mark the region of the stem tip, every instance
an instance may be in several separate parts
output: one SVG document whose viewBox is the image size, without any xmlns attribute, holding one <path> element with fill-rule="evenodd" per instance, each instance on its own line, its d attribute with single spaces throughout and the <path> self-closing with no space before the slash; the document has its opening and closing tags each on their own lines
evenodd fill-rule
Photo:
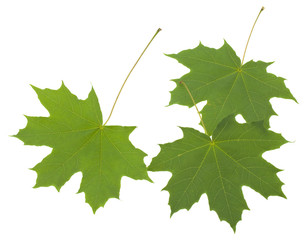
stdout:
<svg viewBox="0 0 307 240">
<path fill-rule="evenodd" d="M 158 28 L 158 29 L 154 35 L 145 48 L 133 66 L 127 76 L 122 85 L 116 98 L 110 113 L 109 116 L 103 125 L 104 126 L 106 125 L 112 115 L 114 108 L 120 95 L 122 90 L 126 83 L 130 75 L 134 69 L 145 52 L 149 46 L 156 36 L 161 30 L 161 28 Z"/>
<path fill-rule="evenodd" d="M 265 8 L 262 6 L 261 10 L 259 12 L 257 17 L 256 18 L 251 30 L 250 34 L 248 38 L 244 52 L 241 63 L 241 67 L 243 65 L 246 52 L 249 42 L 255 26 L 259 17 L 260 16 L 262 12 Z"/>
</svg>

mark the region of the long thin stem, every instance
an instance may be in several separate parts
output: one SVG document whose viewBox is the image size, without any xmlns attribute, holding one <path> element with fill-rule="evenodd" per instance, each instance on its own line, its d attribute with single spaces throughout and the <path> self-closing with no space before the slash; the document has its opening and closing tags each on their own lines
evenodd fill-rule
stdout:
<svg viewBox="0 0 307 240">
<path fill-rule="evenodd" d="M 121 93 L 123 88 L 132 72 L 138 63 L 141 58 L 144 54 L 147 49 L 156 36 L 161 30 L 160 28 L 159 28 L 154 35 L 145 48 L 133 66 L 127 76 L 119 91 L 119 92 L 116 98 L 110 113 L 109 116 L 103 125 L 104 126 L 105 126 L 111 117 L 114 110 L 116 104 Z"/>
<path fill-rule="evenodd" d="M 258 15 L 252 27 L 250 34 L 248 38 L 244 52 L 242 59 L 241 65 L 243 65 L 244 60 L 248 45 L 252 34 L 255 26 L 257 22 L 260 15 L 265 8 L 263 7 L 262 7 L 259 13 L 258 14 Z"/>
<path fill-rule="evenodd" d="M 205 132 L 205 134 L 207 134 L 208 135 L 205 125 L 203 121 L 199 110 L 191 93 L 188 87 L 185 82 L 181 81 L 179 83 L 183 84 L 183 85 L 187 91 L 196 109 L 198 114 L 203 128 Z"/>
</svg>

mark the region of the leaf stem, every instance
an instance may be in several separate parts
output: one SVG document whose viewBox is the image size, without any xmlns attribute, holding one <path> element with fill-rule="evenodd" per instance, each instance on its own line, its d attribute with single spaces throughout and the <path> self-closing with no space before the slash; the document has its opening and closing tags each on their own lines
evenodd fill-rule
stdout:
<svg viewBox="0 0 307 240">
<path fill-rule="evenodd" d="M 201 123 L 202 126 L 204 130 L 206 135 L 208 135 L 205 125 L 203 121 L 199 110 L 191 93 L 188 87 L 185 82 L 181 81 L 179 83 L 183 85 L 187 91 L 196 109 L 200 119 Z"/>
<path fill-rule="evenodd" d="M 161 30 L 160 28 L 159 28 L 154 35 L 145 48 L 142 52 L 137 60 L 131 69 L 123 83 L 116 98 L 110 113 L 109 116 L 103 125 L 104 126 L 105 126 L 111 117 L 114 110 L 116 104 L 121 93 L 123 88 L 132 72 L 138 63 L 141 58 L 144 54 L 147 49 L 156 36 Z"/>
<path fill-rule="evenodd" d="M 244 60 L 248 45 L 252 34 L 255 26 L 257 22 L 260 15 L 265 8 L 263 7 L 262 7 L 258 14 L 258 15 L 252 27 L 250 34 L 248 38 L 244 52 L 242 59 L 241 66 L 243 65 Z"/>
</svg>

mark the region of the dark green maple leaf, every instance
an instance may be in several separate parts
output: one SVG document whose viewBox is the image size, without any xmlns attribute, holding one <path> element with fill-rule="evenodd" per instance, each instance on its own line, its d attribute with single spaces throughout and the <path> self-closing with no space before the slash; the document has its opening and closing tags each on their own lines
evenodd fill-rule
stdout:
<svg viewBox="0 0 307 240">
<path fill-rule="evenodd" d="M 179 104 L 191 107 L 193 104 L 187 92 L 180 82 L 181 81 L 185 82 L 194 98 L 196 103 L 207 100 L 207 103 L 202 111 L 203 121 L 209 134 L 211 134 L 219 122 L 230 114 L 241 114 L 247 122 L 251 122 L 263 120 L 266 127 L 269 127 L 269 118 L 275 114 L 269 101 L 272 97 L 291 99 L 296 100 L 284 84 L 284 79 L 267 72 L 266 68 L 271 64 L 260 61 L 255 62 L 251 61 L 241 66 L 241 61 L 232 48 L 225 42 L 223 46 L 219 49 L 208 48 L 200 44 L 195 49 L 185 50 L 177 54 L 166 55 L 173 58 L 180 63 L 189 68 L 190 72 L 179 79 L 174 80 L 178 86 L 171 92 L 171 99 L 170 104 Z"/>
<path fill-rule="evenodd" d="M 119 198 L 120 184 L 122 176 L 127 176 L 134 179 L 144 179 L 150 181 L 143 159 L 146 154 L 133 146 L 129 140 L 129 136 L 136 127 L 110 126 L 104 126 L 102 123 L 102 115 L 97 97 L 93 88 L 86 100 L 80 100 L 74 95 L 63 85 L 57 90 L 33 88 L 36 92 L 40 101 L 43 105 L 50 113 L 50 117 L 27 117 L 28 122 L 26 128 L 20 130 L 16 137 L 23 141 L 26 145 L 47 146 L 53 148 L 52 152 L 32 169 L 37 172 L 37 181 L 35 187 L 50 186 L 55 186 L 58 191 L 70 179 L 72 175 L 78 172 L 82 172 L 83 177 L 79 191 L 85 193 L 86 202 L 91 206 L 94 212 L 100 207 L 104 205 L 109 198 Z"/>
<path fill-rule="evenodd" d="M 169 204 L 171 208 L 171 215 L 181 209 L 190 209 L 193 204 L 199 200 L 202 194 L 206 193 L 209 201 L 210 209 L 216 211 L 220 219 L 228 222 L 235 231 L 237 221 L 240 221 L 243 209 L 248 209 L 242 191 L 242 186 L 247 186 L 253 189 L 266 198 L 273 195 L 285 197 L 281 189 L 282 183 L 276 175 L 280 170 L 275 167 L 262 158 L 262 154 L 266 151 L 278 148 L 283 144 L 287 142 L 281 135 L 268 130 L 264 127 L 262 122 L 240 124 L 235 121 L 233 116 L 229 116 L 221 122 L 213 132 L 212 139 L 207 135 L 191 128 L 181 128 L 184 134 L 183 138 L 174 142 L 161 145 L 161 151 L 158 156 L 153 159 L 148 169 L 150 171 L 168 171 L 172 173 L 172 177 L 164 189 L 168 191 L 170 195 Z"/>
</svg>

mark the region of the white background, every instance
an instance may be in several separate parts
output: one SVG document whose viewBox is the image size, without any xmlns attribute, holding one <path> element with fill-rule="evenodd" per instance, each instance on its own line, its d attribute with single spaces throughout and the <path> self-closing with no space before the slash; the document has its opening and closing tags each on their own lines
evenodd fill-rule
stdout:
<svg viewBox="0 0 307 240">
<path fill-rule="evenodd" d="M 2 0 L 0 4 L 0 102 L 1 106 L 0 131 L 0 239 L 8 240 L 23 239 L 41 240 L 66 239 L 132 239 L 136 240 L 167 239 L 251 239 L 307 239 L 306 217 L 307 209 L 306 109 L 307 105 L 306 82 L 306 28 L 307 18 L 305 1 L 257 0 L 156 0 L 74 1 L 60 0 L 46 1 Z M 133 144 L 148 154 L 144 161 L 148 164 L 159 151 L 159 144 L 173 141 L 183 136 L 178 126 L 189 126 L 201 130 L 195 109 L 179 106 L 167 107 L 170 97 L 169 91 L 176 86 L 170 80 L 181 76 L 189 71 L 174 60 L 163 55 L 163 53 L 176 53 L 182 50 L 196 47 L 200 41 L 206 46 L 220 48 L 225 38 L 241 58 L 252 24 L 262 5 L 266 7 L 257 24 L 246 55 L 246 60 L 276 61 L 268 70 L 287 79 L 286 83 L 300 104 L 288 100 L 274 99 L 270 100 L 279 117 L 271 117 L 272 130 L 282 133 L 285 138 L 293 142 L 285 145 L 280 149 L 263 154 L 265 158 L 279 168 L 285 170 L 277 174 L 285 184 L 283 190 L 288 198 L 271 197 L 267 200 L 249 188 L 243 187 L 245 197 L 251 211 L 243 211 L 243 221 L 238 222 L 236 235 L 226 222 L 220 222 L 215 212 L 210 211 L 206 195 L 188 211 L 182 209 L 171 218 L 167 192 L 161 191 L 172 174 L 165 172 L 149 173 L 155 184 L 144 181 L 135 181 L 124 176 L 119 200 L 112 199 L 94 215 L 90 207 L 85 203 L 83 194 L 76 194 L 82 177 L 81 173 L 75 174 L 59 193 L 53 187 L 33 189 L 37 175 L 29 169 L 42 160 L 52 150 L 47 147 L 24 146 L 22 142 L 9 136 L 15 134 L 27 124 L 23 114 L 34 116 L 49 116 L 29 84 L 42 88 L 59 89 L 62 80 L 75 95 L 84 100 L 93 84 L 99 98 L 104 118 L 108 115 L 122 82 L 142 50 L 158 28 L 162 29 L 131 76 L 119 100 L 109 124 L 139 126 L 130 137 Z"/>
</svg>

